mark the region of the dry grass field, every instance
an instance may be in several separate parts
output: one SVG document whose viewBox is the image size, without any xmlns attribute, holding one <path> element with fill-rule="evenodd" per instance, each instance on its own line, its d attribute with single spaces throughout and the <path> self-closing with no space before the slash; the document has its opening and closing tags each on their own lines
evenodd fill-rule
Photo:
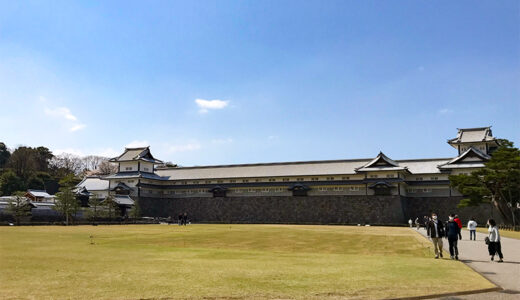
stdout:
<svg viewBox="0 0 520 300">
<path fill-rule="evenodd" d="M 232 298 L 335 299 L 344 298 L 367 299 L 414 296 L 489 288 L 492 284 L 460 262 L 448 260 L 433 260 L 429 242 L 408 228 L 328 226 L 258 225 L 194 225 L 183 227 L 172 225 L 127 225 L 123 226 L 84 226 L 0 227 L 0 297 L 4 299 L 125 299 Z"/>
<path fill-rule="evenodd" d="M 499 232 L 502 237 L 506 237 L 511 238 L 520 239 L 520 231 L 516 231 L 500 230 Z M 477 231 L 486 234 L 488 234 L 488 229 L 486 228 L 477 228 Z"/>
</svg>

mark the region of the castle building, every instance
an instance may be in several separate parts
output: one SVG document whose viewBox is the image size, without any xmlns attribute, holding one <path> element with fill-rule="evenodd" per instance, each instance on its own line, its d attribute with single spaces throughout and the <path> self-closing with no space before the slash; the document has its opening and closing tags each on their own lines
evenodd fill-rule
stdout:
<svg viewBox="0 0 520 300">
<path fill-rule="evenodd" d="M 137 200 L 145 216 L 174 216 L 186 211 L 197 221 L 208 222 L 287 223 L 368 223 L 376 224 L 399 223 L 408 218 L 428 214 L 437 207 L 441 213 L 445 210 L 455 210 L 462 196 L 450 186 L 449 175 L 467 173 L 482 168 L 492 152 L 499 146 L 489 127 L 459 129 L 457 137 L 447 141 L 459 154 L 451 158 L 437 158 L 393 160 L 381 152 L 373 158 L 364 159 L 333 160 L 184 167 L 168 167 L 152 155 L 149 147 L 135 148 L 126 148 L 122 155 L 109 160 L 119 165 L 117 174 L 107 176 L 109 193 L 130 206 Z M 484 214 L 481 208 L 467 213 Z"/>
</svg>

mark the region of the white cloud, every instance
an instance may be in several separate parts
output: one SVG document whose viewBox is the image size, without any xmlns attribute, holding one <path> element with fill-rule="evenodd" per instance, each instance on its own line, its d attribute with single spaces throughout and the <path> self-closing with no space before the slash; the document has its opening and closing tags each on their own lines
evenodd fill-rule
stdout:
<svg viewBox="0 0 520 300">
<path fill-rule="evenodd" d="M 73 125 L 70 129 L 69 127 L 69 131 L 74 132 L 85 128 L 87 126 L 84 124 L 77 124 Z"/>
<path fill-rule="evenodd" d="M 140 140 L 134 140 L 126 145 L 125 147 L 129 148 L 146 147 L 150 145 L 148 141 L 146 140 L 138 141 Z"/>
<path fill-rule="evenodd" d="M 278 136 L 274 135 L 272 135 L 268 136 L 269 141 L 270 140 L 273 140 L 278 139 Z"/>
<path fill-rule="evenodd" d="M 444 109 L 440 109 L 438 112 L 439 114 L 444 115 L 453 113 L 453 110 L 446 108 L 442 108 Z"/>
<path fill-rule="evenodd" d="M 76 116 L 74 116 L 68 108 L 64 107 L 59 107 L 54 109 L 50 109 L 46 107 L 44 110 L 45 114 L 55 117 L 64 118 L 68 120 L 76 121 L 77 120 Z"/>
<path fill-rule="evenodd" d="M 215 110 L 222 109 L 229 105 L 229 101 L 227 100 L 221 100 L 217 99 L 211 100 L 199 99 L 195 99 L 195 102 L 199 108 L 199 113 L 206 113 L 210 111 L 208 110 Z"/>
<path fill-rule="evenodd" d="M 202 146 L 198 143 L 189 143 L 187 144 L 175 145 L 169 146 L 168 151 L 171 153 L 180 152 L 195 151 L 200 149 L 201 147 Z"/>
<path fill-rule="evenodd" d="M 74 132 L 85 128 L 87 125 L 80 123 L 75 115 L 73 115 L 69 108 L 65 107 L 58 107 L 53 109 L 46 107 L 44 109 L 44 113 L 49 116 L 55 118 L 63 120 L 66 122 L 70 132 Z M 48 102 L 46 98 L 40 95 L 39 101 L 43 103 L 47 103 Z"/>
</svg>

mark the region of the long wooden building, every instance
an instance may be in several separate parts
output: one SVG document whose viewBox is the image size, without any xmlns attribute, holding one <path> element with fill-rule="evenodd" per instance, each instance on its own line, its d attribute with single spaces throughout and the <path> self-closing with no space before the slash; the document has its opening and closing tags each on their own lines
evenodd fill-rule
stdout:
<svg viewBox="0 0 520 300">
<path fill-rule="evenodd" d="M 117 173 L 103 178 L 109 182 L 108 187 L 110 193 L 118 197 L 124 197 L 126 205 L 132 205 L 130 201 L 138 201 L 145 216 L 175 216 L 186 211 L 194 221 L 210 222 L 287 223 L 366 223 L 377 224 L 398 223 L 436 211 L 442 214 L 457 212 L 464 215 L 475 214 L 484 218 L 489 210 L 482 208 L 461 210 L 456 207 L 462 196 L 450 186 L 449 175 L 471 172 L 482 167 L 499 144 L 489 127 L 459 129 L 456 137 L 447 141 L 456 150 L 457 156 L 449 158 L 437 158 L 394 160 L 381 152 L 372 158 L 357 159 L 204 166 L 190 167 L 167 167 L 152 155 L 149 147 L 135 148 L 126 148 L 123 154 L 110 160 L 119 166 Z"/>
</svg>

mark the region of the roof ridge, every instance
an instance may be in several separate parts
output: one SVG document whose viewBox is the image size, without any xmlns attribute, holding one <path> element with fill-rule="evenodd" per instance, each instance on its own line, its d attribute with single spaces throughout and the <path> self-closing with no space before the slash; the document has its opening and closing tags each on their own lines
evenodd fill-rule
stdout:
<svg viewBox="0 0 520 300">
<path fill-rule="evenodd" d="M 329 163 L 346 162 L 354 162 L 358 161 L 360 162 L 374 159 L 372 158 L 361 158 L 359 159 L 349 159 L 327 160 L 301 161 L 283 162 L 258 163 L 235 164 L 215 165 L 190 166 L 165 167 L 159 167 L 158 169 L 164 170 L 173 169 L 186 169 L 191 168 L 189 169 L 202 168 L 212 168 L 235 167 L 259 166 L 283 165 L 307 164 Z"/>
<path fill-rule="evenodd" d="M 373 160 L 375 158 L 361 158 L 359 159 L 349 159 L 327 160 L 301 161 L 285 162 L 258 163 L 236 164 L 214 165 L 188 166 L 166 167 L 159 167 L 156 169 L 164 170 L 187 169 L 193 169 L 216 168 L 237 167 L 262 166 L 285 165 L 309 164 L 330 163 L 353 162 L 364 162 Z M 447 160 L 453 159 L 453 157 L 446 158 L 427 158 L 407 159 L 393 160 L 398 163 L 401 162 L 424 161 Z"/>
</svg>

